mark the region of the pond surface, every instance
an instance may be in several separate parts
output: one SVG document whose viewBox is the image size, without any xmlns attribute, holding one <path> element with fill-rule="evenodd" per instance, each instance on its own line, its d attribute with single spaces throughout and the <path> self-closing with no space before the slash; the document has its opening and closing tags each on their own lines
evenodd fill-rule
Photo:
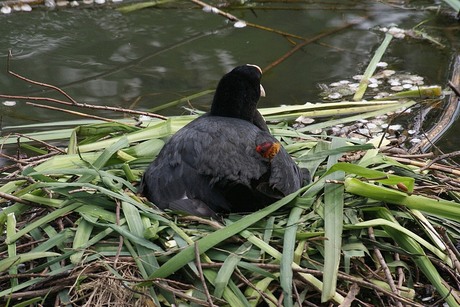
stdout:
<svg viewBox="0 0 460 307">
<path fill-rule="evenodd" d="M 2 69 L 0 73 L 0 94 L 62 97 L 8 75 L 6 71 L 8 48 L 12 51 L 11 69 L 31 79 L 59 86 L 71 95 L 77 102 L 147 110 L 180 98 L 214 88 L 221 76 L 235 66 L 244 63 L 253 63 L 265 68 L 293 48 L 292 42 L 302 42 L 294 38 L 287 38 L 279 33 L 250 26 L 238 29 L 224 17 L 205 12 L 198 6 L 190 2 L 171 2 L 165 5 L 124 14 L 119 12 L 114 4 L 94 5 L 53 9 L 38 6 L 30 12 L 16 12 L 0 15 L 0 61 Z M 221 8 L 235 16 L 248 22 L 308 38 L 332 29 L 345 27 L 346 23 L 357 22 L 354 26 L 345 28 L 303 48 L 265 73 L 262 81 L 267 93 L 260 107 L 320 101 L 318 84 L 335 82 L 363 73 L 375 51 L 383 40 L 385 34 L 377 29 L 397 24 L 400 28 L 410 29 L 423 22 L 419 29 L 440 40 L 444 49 L 429 41 L 408 38 L 393 40 L 383 59 L 391 69 L 423 76 L 426 84 L 437 84 L 446 87 L 455 53 L 460 47 L 460 25 L 451 14 L 442 14 L 436 11 L 438 3 L 430 1 L 410 1 L 412 7 L 403 7 L 404 3 L 392 6 L 373 1 L 329 1 L 313 4 L 308 1 L 254 1 Z M 18 99 L 15 107 L 1 106 L 5 99 L 0 99 L 2 127 L 80 119 L 69 114 L 31 107 Z M 445 151 L 459 150 L 456 146 L 460 140 L 458 133 L 448 133 L 441 142 Z M 196 108 L 207 110 L 213 95 L 209 94 L 189 102 Z M 159 111 L 165 115 L 184 114 L 187 103 Z M 117 119 L 121 115 L 105 112 L 94 112 L 86 109 L 81 111 Z M 3 128 L 2 136 L 13 131 Z M 458 123 L 449 131 L 459 131 Z M 432 10 L 420 8 L 432 5 Z"/>
</svg>

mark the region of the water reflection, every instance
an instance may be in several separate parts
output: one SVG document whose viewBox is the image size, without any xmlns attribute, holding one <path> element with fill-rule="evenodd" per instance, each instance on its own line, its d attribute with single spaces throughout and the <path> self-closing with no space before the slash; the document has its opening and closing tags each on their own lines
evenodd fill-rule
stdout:
<svg viewBox="0 0 460 307">
<path fill-rule="evenodd" d="M 220 16 L 206 13 L 199 9 L 182 8 L 150 9 L 124 14 L 106 7 L 99 9 L 70 9 L 50 11 L 37 9 L 32 12 L 0 16 L 0 30 L 1 60 L 5 65 L 7 49 L 12 49 L 14 54 L 13 66 L 14 70 L 32 79 L 61 86 L 79 102 L 127 107 L 140 97 L 136 108 L 147 109 L 190 94 L 214 87 L 221 75 L 240 63 L 255 63 L 263 67 L 275 61 L 292 48 L 294 40 L 272 32 L 248 27 L 238 29 Z M 362 73 L 384 35 L 375 28 L 395 23 L 402 27 L 410 28 L 425 20 L 431 20 L 429 26 L 438 26 L 434 13 L 418 10 L 406 10 L 377 3 L 351 1 L 342 3 L 334 9 L 325 4 L 311 6 L 304 4 L 299 5 L 297 10 L 285 9 L 266 9 L 269 5 L 264 5 L 265 10 L 228 9 L 231 13 L 244 20 L 308 38 L 329 29 L 360 19 L 358 24 L 321 40 L 319 44 L 309 44 L 263 76 L 263 83 L 268 97 L 262 101 L 263 106 L 304 103 L 308 101 L 319 101 L 316 83 L 328 83 Z M 446 84 L 452 45 L 443 50 L 427 42 L 409 40 L 394 40 L 384 60 L 390 63 L 391 69 L 410 72 L 423 76 L 431 83 Z M 70 115 L 31 108 L 22 102 L 15 108 L 2 111 L 4 126 L 72 119 Z M 41 94 L 55 97 L 55 95 L 15 79 L 3 72 L 0 76 L 1 92 L 12 94 Z M 211 99 L 209 95 L 191 102 L 196 106 L 207 108 Z M 180 114 L 185 111 L 179 107 L 164 110 L 164 114 Z M 444 33 L 439 29 L 428 28 L 438 37 Z M 105 112 L 104 116 L 119 116 Z M 449 34 L 459 32 L 458 28 Z"/>
</svg>

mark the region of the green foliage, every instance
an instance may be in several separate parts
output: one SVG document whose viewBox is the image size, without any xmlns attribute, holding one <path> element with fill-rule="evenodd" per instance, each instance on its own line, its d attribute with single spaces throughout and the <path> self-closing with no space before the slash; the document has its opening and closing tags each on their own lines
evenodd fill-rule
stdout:
<svg viewBox="0 0 460 307">
<path fill-rule="evenodd" d="M 306 297 L 315 302 L 330 301 L 340 305 L 345 300 L 340 291 L 347 291 L 351 280 L 362 288 L 358 298 L 369 303 L 376 303 L 370 294 L 374 289 L 405 302 L 417 300 L 411 281 L 417 269 L 423 274 L 417 282 L 434 285 L 438 294 L 437 299 L 443 299 L 451 306 L 455 306 L 452 282 L 446 275 L 438 273 L 438 265 L 442 262 L 444 269 L 453 270 L 454 260 L 435 227 L 441 221 L 446 221 L 448 238 L 460 239 L 460 204 L 453 201 L 433 199 L 415 192 L 415 188 L 435 178 L 407 167 L 404 176 L 392 172 L 401 164 L 379 153 L 368 145 L 353 145 L 345 139 L 336 139 L 331 143 L 302 135 L 289 128 L 273 127 L 272 131 L 287 144 L 286 148 L 303 166 L 308 165 L 315 179 L 314 183 L 261 210 L 245 216 L 232 215 L 217 223 L 194 217 L 178 217 L 157 210 L 137 196 L 132 180 L 138 182 L 143 170 L 164 144 L 162 139 L 175 131 L 169 122 L 157 122 L 148 128 L 130 130 L 104 127 L 97 142 L 75 146 L 77 153 L 56 156 L 32 168 L 25 169 L 23 175 L 36 180 L 34 184 L 19 178 L 0 187 L 0 192 L 17 197 L 21 202 L 3 202 L 0 220 L 8 233 L 0 248 L 10 256 L 0 261 L 0 271 L 17 277 L 1 280 L 0 298 L 13 302 L 30 287 L 42 288 L 47 277 L 59 280 L 70 279 L 79 286 L 69 291 L 63 282 L 47 295 L 24 296 L 27 300 L 44 301 L 57 295 L 63 300 L 70 297 L 84 304 L 89 287 L 100 294 L 110 281 L 122 293 L 125 286 L 137 290 L 124 293 L 123 300 L 134 302 L 139 299 L 148 304 L 169 305 L 178 300 L 187 303 L 207 304 L 206 292 L 218 305 L 241 306 L 256 306 L 263 301 L 273 306 L 283 292 L 283 306 L 293 306 Z M 372 255 L 376 248 L 382 251 L 395 282 L 401 271 L 411 278 L 401 285 L 402 293 L 392 293 L 385 280 L 363 280 L 362 276 L 380 268 L 380 264 Z M 367 154 L 353 163 L 336 162 L 345 152 L 366 150 Z M 31 279 L 20 273 L 31 274 L 44 271 L 48 273 Z M 370 240 L 364 230 L 373 228 L 376 240 Z M 390 296 L 379 298 L 389 303 Z M 132 177 L 128 181 L 126 167 Z M 84 126 L 80 131 L 93 128 Z M 146 294 L 139 298 L 137 292 Z"/>
</svg>

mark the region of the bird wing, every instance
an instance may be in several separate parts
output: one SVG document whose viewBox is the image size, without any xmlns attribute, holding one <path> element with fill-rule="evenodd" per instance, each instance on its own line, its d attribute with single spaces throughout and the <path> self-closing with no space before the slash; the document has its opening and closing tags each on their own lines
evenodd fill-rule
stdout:
<svg viewBox="0 0 460 307">
<path fill-rule="evenodd" d="M 190 137 L 190 131 L 186 134 L 191 139 L 183 140 L 181 148 L 183 151 L 180 155 L 183 160 L 188 164 L 196 168 L 199 173 L 211 178 L 210 184 L 213 185 L 219 182 L 235 182 L 249 186 L 251 185 L 251 181 L 259 178 L 268 171 L 268 165 L 265 160 L 255 151 L 256 145 L 256 140 L 264 133 L 266 137 L 273 138 L 269 133 L 263 132 L 258 128 L 252 124 L 246 121 L 234 118 L 227 118 L 211 116 L 205 120 L 197 121 L 190 127 L 194 134 Z M 193 155 L 187 154 L 193 152 Z"/>
<path fill-rule="evenodd" d="M 199 135 L 205 136 L 205 140 L 201 141 L 200 147 L 195 149 L 200 158 L 195 161 L 198 172 L 212 178 L 210 183 L 218 188 L 224 195 L 226 199 L 230 199 L 233 204 L 243 200 L 231 194 L 238 193 L 245 194 L 252 193 L 252 199 L 264 205 L 268 204 L 298 190 L 304 184 L 304 174 L 287 152 L 270 133 L 261 129 L 246 121 L 230 118 L 209 117 L 204 126 L 199 124 L 195 127 Z M 277 145 L 274 157 L 261 155 L 257 149 L 259 144 L 271 143 Z M 198 150 L 205 150 L 200 156 Z"/>
<path fill-rule="evenodd" d="M 165 209 L 169 208 L 179 200 L 199 200 L 207 204 L 216 212 L 232 212 L 232 206 L 226 198 L 226 191 L 237 185 L 245 186 L 247 191 L 251 191 L 251 182 L 266 173 L 269 167 L 262 157 L 255 152 L 255 139 L 259 129 L 247 121 L 231 118 L 225 118 L 210 116 L 202 116 L 180 130 L 171 138 L 145 173 L 141 187 L 142 193 L 159 207 Z"/>
<path fill-rule="evenodd" d="M 291 157 L 284 148 L 281 147 L 280 150 L 272 160 L 271 163 L 271 172 L 269 181 L 269 185 L 273 188 L 283 193 L 284 196 L 294 192 L 300 188 L 303 184 L 305 180 L 304 175 L 300 168 L 295 164 Z"/>
<path fill-rule="evenodd" d="M 258 144 L 269 142 L 278 142 L 270 133 L 261 130 L 249 122 L 234 118 L 226 118 L 214 116 L 203 116 L 195 120 L 175 134 L 165 146 L 156 159 L 145 173 L 142 188 L 144 194 L 159 207 L 163 209 L 180 209 L 189 208 L 189 213 L 199 215 L 197 210 L 208 209 L 193 201 L 197 200 L 208 205 L 210 209 L 216 212 L 247 211 L 253 211 L 270 203 L 300 188 L 302 181 L 298 177 L 299 170 L 287 152 L 281 147 L 278 153 L 272 158 L 264 158 L 256 149 Z M 189 206 L 191 200 L 194 206 Z"/>
</svg>

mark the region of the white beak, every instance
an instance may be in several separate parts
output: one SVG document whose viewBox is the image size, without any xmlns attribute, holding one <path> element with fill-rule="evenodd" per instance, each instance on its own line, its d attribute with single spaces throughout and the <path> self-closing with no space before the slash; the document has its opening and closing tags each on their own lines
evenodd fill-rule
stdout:
<svg viewBox="0 0 460 307">
<path fill-rule="evenodd" d="M 264 88 L 261 84 L 260 87 L 260 95 L 261 97 L 265 97 L 266 95 Z"/>
</svg>

